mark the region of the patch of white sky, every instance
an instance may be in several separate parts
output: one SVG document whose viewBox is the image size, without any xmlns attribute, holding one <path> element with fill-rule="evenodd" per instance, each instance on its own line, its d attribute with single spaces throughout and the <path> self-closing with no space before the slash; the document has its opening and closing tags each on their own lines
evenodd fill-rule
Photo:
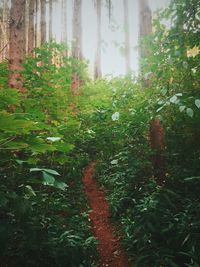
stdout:
<svg viewBox="0 0 200 267">
<path fill-rule="evenodd" d="M 101 57 L 102 63 L 102 72 L 103 76 L 107 76 L 112 75 L 112 76 L 123 75 L 125 74 L 125 58 L 123 54 L 124 42 L 125 37 L 124 30 L 124 19 L 123 0 L 113 0 L 111 20 L 109 22 L 108 13 L 108 8 L 103 0 L 102 11 L 102 23 L 101 27 L 102 39 L 102 53 Z M 94 66 L 93 67 L 96 49 L 97 21 L 94 0 L 82 0 L 82 26 L 83 38 L 82 42 L 83 46 L 83 54 L 86 60 L 88 60 L 90 73 L 92 73 Z M 138 69 L 138 45 L 139 13 L 138 0 L 128 0 L 129 10 L 130 39 L 131 55 L 131 68 L 133 72 L 137 73 Z M 56 1 L 53 6 L 54 12 L 53 30 L 56 40 L 60 40 L 62 27 L 61 24 L 61 1 Z M 73 0 L 67 0 L 67 25 L 68 45 L 71 46 L 72 38 L 72 28 L 73 6 Z M 162 7 L 166 7 L 170 0 L 149 0 L 150 6 L 153 12 Z"/>
</svg>

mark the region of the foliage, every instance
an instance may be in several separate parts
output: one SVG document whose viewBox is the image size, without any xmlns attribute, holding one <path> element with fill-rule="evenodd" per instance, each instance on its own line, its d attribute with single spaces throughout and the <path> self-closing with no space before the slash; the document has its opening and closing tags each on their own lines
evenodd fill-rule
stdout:
<svg viewBox="0 0 200 267">
<path fill-rule="evenodd" d="M 88 209 L 86 205 L 82 190 L 81 178 L 82 174 L 81 170 L 87 161 L 79 147 L 79 123 L 70 104 L 77 103 L 71 91 L 72 76 L 76 64 L 76 74 L 82 79 L 86 76 L 85 65 L 72 59 L 67 59 L 62 56 L 62 47 L 54 43 L 50 43 L 41 48 L 35 49 L 35 58 L 28 57 L 23 64 L 24 69 L 21 75 L 24 83 L 23 93 L 7 87 L 7 65 L 1 64 L 3 76 L 0 82 L 0 144 L 1 154 L 0 167 L 1 171 L 0 200 L 0 227 L 1 259 L 9 266 L 93 266 L 96 242 L 90 231 L 90 227 L 87 214 Z"/>
<path fill-rule="evenodd" d="M 200 147 L 199 139 L 200 129 L 199 118 L 200 114 L 199 105 L 200 101 L 199 79 L 200 63 L 198 26 L 199 22 L 199 1 L 185 1 L 173 0 L 168 8 L 157 15 L 157 19 L 154 22 L 154 31 L 151 36 L 145 38 L 142 43 L 147 52 L 141 63 L 142 74 L 139 81 L 144 89 L 140 92 L 140 85 L 133 80 L 125 81 L 119 79 L 111 82 L 115 92 L 121 92 L 107 102 L 106 106 L 101 113 L 101 125 L 97 127 L 95 139 L 98 147 L 106 148 L 95 152 L 100 158 L 97 173 L 99 180 L 108 191 L 108 197 L 110 201 L 113 220 L 121 223 L 122 233 L 124 235 L 123 244 L 137 266 L 199 266 L 199 233 L 200 229 L 199 218 L 199 192 L 198 194 Z M 166 170 L 163 186 L 158 185 L 151 163 L 152 152 L 149 143 L 149 122 L 158 117 L 165 129 L 165 149 L 164 154 L 166 165 Z M 98 113 L 93 123 L 97 124 Z M 106 143 L 102 142 L 106 136 Z M 171 27 L 168 26 L 171 19 Z"/>
<path fill-rule="evenodd" d="M 154 22 L 154 29 L 152 35 L 145 38 L 141 43 L 141 51 L 145 51 L 145 57 L 141 59 L 141 74 L 139 79 L 132 77 L 119 77 L 109 80 L 89 81 L 84 63 L 71 58 L 63 57 L 62 47 L 52 43 L 46 44 L 41 48 L 35 50 L 35 57 L 30 57 L 25 60 L 23 74 L 24 90 L 23 94 L 16 90 L 7 88 L 8 71 L 6 64 L 1 64 L 0 69 L 3 75 L 0 79 L 0 143 L 1 155 L 0 166 L 1 170 L 0 203 L 1 208 L 0 219 L 1 256 L 8 266 L 94 266 L 95 248 L 96 241 L 91 233 L 88 218 L 88 208 L 85 202 L 81 180 L 82 170 L 89 160 L 97 161 L 96 177 L 108 194 L 113 222 L 117 223 L 123 238 L 122 242 L 127 252 L 137 266 L 165 266 L 198 267 L 200 260 L 199 256 L 200 212 L 199 198 L 200 164 L 200 126 L 199 122 L 200 110 L 200 90 L 199 86 L 200 68 L 199 36 L 200 5 L 198 0 L 172 0 L 168 8 L 159 12 Z M 151 149 L 149 139 L 149 124 L 157 118 L 161 122 L 165 133 L 165 146 L 164 150 L 165 172 L 162 185 L 158 184 L 152 161 L 155 152 Z M 79 83 L 84 80 L 84 85 L 77 91 L 73 89 L 73 77 Z"/>
</svg>

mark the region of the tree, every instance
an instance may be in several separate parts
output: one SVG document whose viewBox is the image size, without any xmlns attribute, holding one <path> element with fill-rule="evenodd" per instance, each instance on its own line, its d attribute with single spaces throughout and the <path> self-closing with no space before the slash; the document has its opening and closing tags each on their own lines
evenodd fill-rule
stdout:
<svg viewBox="0 0 200 267">
<path fill-rule="evenodd" d="M 39 12 L 39 0 L 35 0 L 35 25 L 34 32 L 35 46 L 36 48 L 39 44 L 38 31 L 39 24 L 38 26 L 39 18 L 38 20 Z"/>
<path fill-rule="evenodd" d="M 21 64 L 25 53 L 25 0 L 12 0 L 11 5 L 10 18 L 11 16 L 10 31 L 10 36 L 9 41 L 10 45 L 9 54 L 9 68 L 10 72 L 9 79 L 9 86 L 13 88 L 22 89 L 22 81 L 20 80 L 20 76 L 19 71 L 22 70 Z"/>
<path fill-rule="evenodd" d="M 109 22 L 111 21 L 112 9 L 112 0 L 106 0 L 108 10 L 108 14 Z"/>
<path fill-rule="evenodd" d="M 97 21 L 97 45 L 95 61 L 94 72 L 94 79 L 101 78 L 102 74 L 101 69 L 101 6 L 102 2 L 101 0 L 97 0 L 96 3 Z"/>
<path fill-rule="evenodd" d="M 129 21 L 129 14 L 128 9 L 129 11 L 128 4 L 128 0 L 124 0 L 124 24 L 125 40 L 125 53 L 126 69 L 126 74 L 129 74 L 131 70 L 130 63 L 130 38 Z"/>
<path fill-rule="evenodd" d="M 29 0 L 29 15 L 28 32 L 28 54 L 31 54 L 33 52 L 34 44 L 34 14 L 35 0 Z"/>
<path fill-rule="evenodd" d="M 150 145 L 153 151 L 154 151 L 154 155 L 152 157 L 152 163 L 154 167 L 154 174 L 159 184 L 163 184 L 163 180 L 165 175 L 165 161 L 163 156 L 164 144 L 164 129 L 159 119 L 154 118 L 150 123 L 149 133 Z M 152 33 L 152 13 L 148 3 L 148 0 L 139 0 L 139 12 L 140 10 L 139 17 L 140 17 L 139 32 L 140 41 Z M 145 43 L 141 43 L 140 48 L 140 70 L 141 74 L 143 74 L 143 70 L 141 62 L 148 57 L 151 52 Z M 143 81 L 143 85 L 144 87 L 148 87 L 151 82 L 151 76 L 149 77 Z"/>
<path fill-rule="evenodd" d="M 52 28 L 53 18 L 53 0 L 49 0 L 49 40 L 51 41 L 53 38 Z"/>
<path fill-rule="evenodd" d="M 82 10 L 81 12 L 82 6 L 82 0 L 74 0 L 73 13 L 73 38 L 72 51 L 72 55 L 74 58 L 81 59 L 82 57 Z"/>
<path fill-rule="evenodd" d="M 0 12 L 0 37 L 1 35 L 0 42 L 0 56 L 1 60 L 8 58 L 9 44 L 9 22 L 8 24 L 9 18 L 9 12 L 8 1 L 6 0 L 4 0 L 1 7 Z"/>
<path fill-rule="evenodd" d="M 41 38 L 41 44 L 45 43 L 46 39 L 46 0 L 40 0 L 40 12 L 41 10 L 40 22 Z"/>
<path fill-rule="evenodd" d="M 149 35 L 152 31 L 152 14 L 151 10 L 149 6 L 148 0 L 139 0 L 139 29 L 140 37 L 143 37 Z"/>
<path fill-rule="evenodd" d="M 67 45 L 67 0 L 62 0 L 62 42 Z M 66 54 L 67 56 L 67 53 Z"/>
<path fill-rule="evenodd" d="M 139 38 L 140 40 L 145 37 L 151 34 L 152 32 L 152 12 L 149 6 L 148 0 L 139 0 Z M 140 56 L 140 60 L 148 55 L 148 47 L 143 46 L 143 44 L 140 44 L 139 54 Z M 141 62 L 140 63 L 141 65 Z"/>
</svg>

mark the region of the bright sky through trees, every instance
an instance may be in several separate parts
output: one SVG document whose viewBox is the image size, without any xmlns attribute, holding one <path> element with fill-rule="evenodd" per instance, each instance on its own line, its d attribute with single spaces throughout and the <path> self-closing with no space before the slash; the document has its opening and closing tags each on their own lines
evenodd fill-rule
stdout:
<svg viewBox="0 0 200 267">
<path fill-rule="evenodd" d="M 113 0 L 112 13 L 111 21 L 109 23 L 108 12 L 108 8 L 104 2 L 102 8 L 102 71 L 103 75 L 108 75 L 110 74 L 116 76 L 125 74 L 124 42 L 123 15 L 123 0 Z M 83 22 L 83 49 L 84 57 L 90 61 L 90 71 L 93 72 L 93 67 L 96 45 L 96 31 L 97 27 L 96 20 L 96 14 L 94 4 L 92 0 L 83 0 L 83 16 L 82 14 Z M 137 47 L 138 43 L 138 20 L 139 22 L 138 0 L 129 0 L 129 16 L 131 45 L 131 67 L 132 71 L 137 72 L 138 68 L 138 51 Z M 61 17 L 59 11 L 61 7 L 59 2 L 54 3 L 54 16 L 55 20 L 53 23 L 54 27 L 53 31 L 57 40 L 60 40 L 61 30 Z M 67 12 L 68 36 L 69 44 L 71 44 L 72 38 L 72 0 L 68 1 Z M 169 0 L 149 0 L 153 13 L 157 9 L 166 6 Z"/>
</svg>

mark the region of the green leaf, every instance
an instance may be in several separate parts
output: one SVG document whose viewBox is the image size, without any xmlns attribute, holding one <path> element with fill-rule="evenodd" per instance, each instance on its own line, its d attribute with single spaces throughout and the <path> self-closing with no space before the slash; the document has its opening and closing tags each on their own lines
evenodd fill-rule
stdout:
<svg viewBox="0 0 200 267">
<path fill-rule="evenodd" d="M 177 100 L 177 96 L 175 95 L 171 97 L 170 100 L 171 103 L 176 103 Z"/>
<path fill-rule="evenodd" d="M 185 238 L 183 242 L 182 241 L 182 246 L 187 242 L 191 235 L 192 234 L 188 234 Z"/>
<path fill-rule="evenodd" d="M 32 187 L 30 185 L 27 185 L 25 186 L 26 190 L 26 195 L 32 196 L 36 196 L 36 194 Z"/>
<path fill-rule="evenodd" d="M 58 181 L 56 179 L 53 185 L 55 187 L 62 190 L 64 190 L 69 186 L 67 184 L 61 181 Z"/>
<path fill-rule="evenodd" d="M 61 140 L 61 137 L 47 137 L 46 139 L 53 142 Z"/>
<path fill-rule="evenodd" d="M 156 110 L 157 113 L 163 109 L 165 107 L 163 106 L 162 106 Z"/>
<path fill-rule="evenodd" d="M 29 145 L 25 143 L 20 141 L 12 141 L 10 142 L 9 142 L 2 147 L 2 149 L 5 148 L 13 150 L 19 150 L 25 148 L 29 147 L 27 146 Z"/>
<path fill-rule="evenodd" d="M 196 107 L 199 108 L 200 108 L 200 99 L 196 99 L 195 102 Z"/>
<path fill-rule="evenodd" d="M 177 93 L 176 96 L 182 96 L 184 94 L 180 93 Z"/>
<path fill-rule="evenodd" d="M 113 165 L 117 165 L 118 164 L 118 160 L 116 159 L 117 160 L 112 160 L 110 163 Z"/>
<path fill-rule="evenodd" d="M 185 60 L 183 63 L 183 66 L 186 70 L 188 68 L 188 64 Z"/>
<path fill-rule="evenodd" d="M 60 176 L 60 175 L 57 171 L 50 169 L 43 169 L 43 171 L 44 171 L 51 174 Z"/>
<path fill-rule="evenodd" d="M 0 207 L 5 207 L 8 202 L 8 200 L 4 194 L 0 192 Z"/>
<path fill-rule="evenodd" d="M 21 165 L 27 161 L 20 160 L 16 160 L 16 162 L 20 165 Z"/>
<path fill-rule="evenodd" d="M 180 106 L 179 108 L 180 112 L 183 112 L 185 110 L 186 106 Z"/>
<path fill-rule="evenodd" d="M 199 180 L 200 180 L 200 176 L 192 176 L 194 177 L 189 177 L 183 179 L 186 181 Z"/>
<path fill-rule="evenodd" d="M 194 114 L 193 110 L 191 108 L 187 108 L 186 112 L 188 116 L 192 118 Z"/>
<path fill-rule="evenodd" d="M 163 100 L 159 100 L 158 103 L 158 105 L 161 105 L 165 102 Z"/>
<path fill-rule="evenodd" d="M 30 172 L 34 172 L 41 171 L 44 169 L 36 168 L 32 168 L 31 167 Z"/>
<path fill-rule="evenodd" d="M 32 130 L 37 130 L 36 124 L 34 122 L 22 119 L 21 120 L 17 119 L 15 119 L 15 115 L 14 114 L 10 114 L 6 112 L 0 112 L 0 129 L 6 132 L 10 132 L 19 134 L 20 133 L 27 133 L 31 131 Z"/>
<path fill-rule="evenodd" d="M 53 185 L 55 181 L 55 178 L 51 175 L 45 172 L 45 171 L 41 172 L 43 173 L 43 181 L 44 179 L 43 184 L 46 185 Z"/>
<path fill-rule="evenodd" d="M 161 93 L 164 97 L 166 95 L 168 91 L 166 90 L 168 89 L 164 88 L 161 90 Z"/>
<path fill-rule="evenodd" d="M 73 144 L 63 143 L 57 143 L 59 144 L 54 144 L 54 146 L 56 149 L 57 150 L 61 152 L 66 152 L 67 153 L 74 149 L 75 146 Z"/>
<path fill-rule="evenodd" d="M 55 147 L 50 144 L 48 144 L 37 142 L 33 143 L 33 141 L 30 145 L 29 143 L 29 149 L 34 152 L 40 153 L 44 153 L 48 151 L 55 151 L 56 149 Z"/>
<path fill-rule="evenodd" d="M 112 116 L 112 120 L 115 121 L 119 120 L 119 116 L 120 116 L 119 112 L 115 112 Z"/>
<path fill-rule="evenodd" d="M 36 172 L 41 171 L 55 175 L 59 175 L 57 176 L 61 175 L 56 171 L 51 169 L 41 168 L 32 168 L 31 167 L 30 172 Z"/>
</svg>

